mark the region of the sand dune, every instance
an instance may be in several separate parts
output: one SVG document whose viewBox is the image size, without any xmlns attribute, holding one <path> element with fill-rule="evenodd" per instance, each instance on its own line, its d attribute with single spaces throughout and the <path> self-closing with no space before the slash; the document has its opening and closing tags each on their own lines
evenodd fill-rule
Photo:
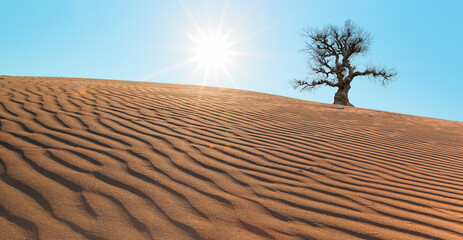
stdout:
<svg viewBox="0 0 463 240">
<path fill-rule="evenodd" d="M 87 79 L 3 76 L 0 80 L 0 176 L 0 239 L 463 239 L 463 123 L 350 107 L 343 107 L 239 90 L 169 84 Z"/>
</svg>

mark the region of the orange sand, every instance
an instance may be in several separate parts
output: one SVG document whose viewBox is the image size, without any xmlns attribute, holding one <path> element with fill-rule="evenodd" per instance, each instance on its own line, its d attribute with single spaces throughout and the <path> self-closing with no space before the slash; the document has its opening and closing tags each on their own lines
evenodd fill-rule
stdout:
<svg viewBox="0 0 463 240">
<path fill-rule="evenodd" d="M 88 79 L 30 77 L 0 77 L 0 176 L 0 239 L 338 239 L 463 239 L 463 123 L 357 108 L 336 106 L 247 91 L 183 85 Z"/>
</svg>

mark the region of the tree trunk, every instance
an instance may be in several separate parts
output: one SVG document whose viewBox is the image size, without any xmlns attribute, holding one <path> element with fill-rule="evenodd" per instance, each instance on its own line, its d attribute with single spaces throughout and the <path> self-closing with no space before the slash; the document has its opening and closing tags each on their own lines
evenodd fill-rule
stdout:
<svg viewBox="0 0 463 240">
<path fill-rule="evenodd" d="M 348 83 L 344 85 L 339 87 L 334 97 L 334 102 L 333 104 L 349 106 L 353 106 L 354 105 L 350 104 L 348 97 L 348 92 L 350 89 L 351 88 L 350 83 Z"/>
</svg>

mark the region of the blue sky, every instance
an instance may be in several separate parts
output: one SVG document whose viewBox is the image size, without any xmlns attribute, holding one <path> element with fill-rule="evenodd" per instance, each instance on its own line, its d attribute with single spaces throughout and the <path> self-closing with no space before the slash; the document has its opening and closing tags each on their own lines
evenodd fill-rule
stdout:
<svg viewBox="0 0 463 240">
<path fill-rule="evenodd" d="M 463 121 L 461 93 L 463 82 L 461 73 L 463 50 L 463 36 L 461 12 L 463 1 L 385 1 L 360 0 L 352 1 L 313 1 L 231 0 L 227 5 L 225 0 L 203 1 L 182 0 L 145 1 L 137 0 L 0 0 L 0 75 L 27 76 L 54 76 L 116 79 L 228 87 L 280 95 L 331 104 L 336 88 L 322 87 L 312 92 L 300 92 L 292 88 L 288 81 L 307 77 L 307 55 L 298 51 L 304 47 L 304 39 L 299 35 L 306 26 L 321 27 L 327 24 L 341 24 L 348 18 L 373 35 L 370 53 L 357 59 L 359 63 L 372 63 L 380 66 L 393 67 L 400 73 L 396 80 L 384 88 L 367 78 L 354 79 L 349 95 L 351 103 L 358 107 L 452 120 Z M 215 31 L 219 26 L 223 15 L 222 31 L 227 32 L 232 31 L 227 41 L 238 41 L 231 49 L 242 54 L 229 57 L 234 64 L 226 64 L 229 76 L 221 71 L 204 79 L 205 70 L 195 61 L 180 65 L 195 55 L 189 50 L 197 45 L 187 36 L 197 34 L 196 22 L 199 28 L 207 32 L 209 27 Z"/>
</svg>

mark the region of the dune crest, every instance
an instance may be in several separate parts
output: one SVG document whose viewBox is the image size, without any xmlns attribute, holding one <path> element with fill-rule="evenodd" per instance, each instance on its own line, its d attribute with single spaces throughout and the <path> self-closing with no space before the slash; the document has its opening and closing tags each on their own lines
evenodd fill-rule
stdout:
<svg viewBox="0 0 463 240">
<path fill-rule="evenodd" d="M 260 93 L 228 89 L 170 84 L 107 80 L 45 77 L 15 77 L 3 76 L 0 80 L 0 239 L 463 239 L 463 123 L 387 112 L 317 103 Z"/>
</svg>

